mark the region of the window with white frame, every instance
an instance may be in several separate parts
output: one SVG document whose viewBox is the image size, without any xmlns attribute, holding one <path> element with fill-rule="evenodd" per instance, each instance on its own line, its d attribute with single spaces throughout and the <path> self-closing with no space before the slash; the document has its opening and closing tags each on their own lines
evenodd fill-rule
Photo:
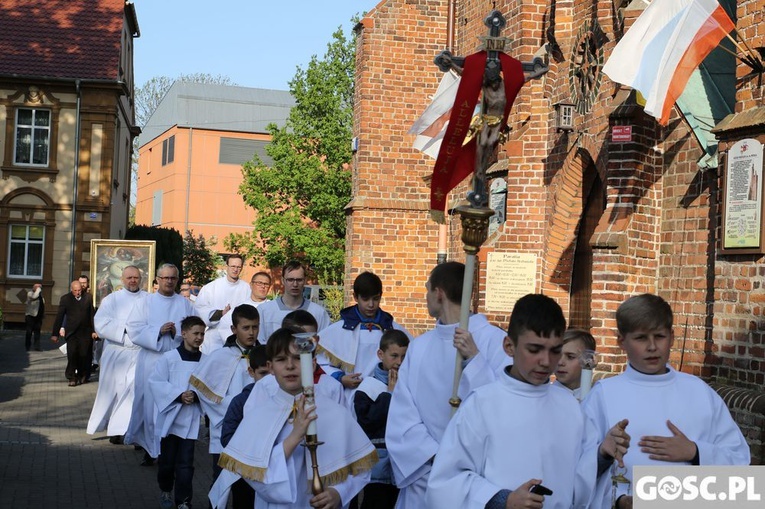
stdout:
<svg viewBox="0 0 765 509">
<path fill-rule="evenodd" d="M 18 108 L 16 112 L 16 120 L 15 143 L 14 160 L 15 164 L 42 166 L 48 166 L 49 161 L 51 126 L 51 111 L 42 109 Z"/>
<path fill-rule="evenodd" d="M 44 226 L 40 225 L 9 225 L 10 234 L 8 264 L 8 275 L 19 277 L 42 277 L 44 237 Z"/>
</svg>

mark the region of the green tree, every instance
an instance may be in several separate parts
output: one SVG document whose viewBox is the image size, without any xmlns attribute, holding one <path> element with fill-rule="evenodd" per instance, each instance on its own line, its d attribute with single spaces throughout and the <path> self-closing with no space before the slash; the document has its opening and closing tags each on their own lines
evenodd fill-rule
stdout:
<svg viewBox="0 0 765 509">
<path fill-rule="evenodd" d="M 272 140 L 265 150 L 274 162 L 270 168 L 257 157 L 243 166 L 243 181 L 239 190 L 246 204 L 257 211 L 253 234 L 231 235 L 224 240 L 227 249 L 246 253 L 251 257 L 270 266 L 279 266 L 292 257 L 306 260 L 320 279 L 332 283 L 341 281 L 343 276 L 346 220 L 344 208 L 350 200 L 351 180 L 350 174 L 355 62 L 355 42 L 353 37 L 347 38 L 342 29 L 337 28 L 322 60 L 314 55 L 305 71 L 299 67 L 290 83 L 290 90 L 296 102 L 284 126 L 280 128 L 272 124 L 267 128 Z"/>
<path fill-rule="evenodd" d="M 195 237 L 192 231 L 187 230 L 184 236 L 183 243 L 183 268 L 184 276 L 196 285 L 204 285 L 214 279 L 216 274 L 216 267 L 220 261 L 219 255 L 209 247 L 203 235 Z"/>
</svg>

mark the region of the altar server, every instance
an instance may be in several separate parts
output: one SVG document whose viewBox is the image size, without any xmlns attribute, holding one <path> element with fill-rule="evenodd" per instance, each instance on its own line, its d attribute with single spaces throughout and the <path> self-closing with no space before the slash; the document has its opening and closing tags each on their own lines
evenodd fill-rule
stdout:
<svg viewBox="0 0 765 509">
<path fill-rule="evenodd" d="M 356 277 L 353 284 L 353 294 L 356 304 L 345 308 L 340 312 L 340 320 L 320 331 L 321 341 L 318 346 L 319 354 L 317 358 L 319 363 L 325 370 L 342 383 L 346 390 L 346 400 L 353 402 L 353 390 L 357 388 L 363 378 L 372 374 L 379 361 L 377 353 L 382 334 L 388 330 L 395 329 L 403 331 L 411 341 L 411 335 L 402 326 L 394 321 L 391 314 L 382 310 L 380 304 L 383 292 L 382 280 L 373 272 L 363 272 Z"/>
<path fill-rule="evenodd" d="M 189 385 L 189 376 L 196 367 L 201 357 L 200 347 L 204 340 L 206 324 L 199 316 L 188 316 L 181 321 L 181 333 L 183 341 L 179 347 L 164 354 L 157 362 L 149 379 L 149 389 L 158 409 L 158 414 L 156 430 L 161 440 L 157 479 L 161 491 L 160 502 L 161 509 L 190 509 L 193 492 L 194 454 L 196 440 L 199 434 L 200 420 L 202 414 L 198 396 Z"/>
<path fill-rule="evenodd" d="M 226 339 L 230 334 L 229 327 L 231 322 L 225 323 L 221 319 L 230 313 L 235 307 L 249 299 L 250 295 L 250 285 L 239 278 L 243 268 L 244 261 L 242 256 L 236 253 L 229 256 L 226 262 L 225 275 L 203 286 L 194 302 L 194 306 L 199 316 L 203 318 L 209 328 L 205 336 L 205 341 L 202 346 L 202 352 L 206 355 L 222 347 Z"/>
<path fill-rule="evenodd" d="M 400 369 L 396 388 L 392 395 L 385 439 L 397 486 L 401 489 L 396 508 L 419 509 L 425 506 L 425 491 L 432 462 L 452 413 L 449 401 L 451 397 L 455 359 L 457 350 L 462 354 L 464 369 L 459 382 L 459 395 L 464 400 L 472 390 L 495 380 L 510 361 L 502 346 L 505 332 L 489 323 L 485 316 L 477 314 L 470 316 L 468 331 L 458 328 L 465 266 L 457 262 L 446 262 L 433 268 L 426 286 L 426 295 L 429 314 L 438 320 L 435 328 L 412 341 Z"/>
<path fill-rule="evenodd" d="M 332 508 L 347 507 L 351 500 L 369 480 L 371 467 L 377 460 L 375 449 L 346 408 L 316 392 L 316 408 L 304 408 L 300 370 L 300 357 L 295 348 L 292 329 L 283 328 L 276 331 L 269 339 L 266 347 L 269 367 L 276 379 L 276 384 L 256 383 L 245 405 L 243 419 L 221 456 L 220 462 L 224 469 L 209 494 L 213 507 L 224 508 L 227 500 L 229 487 L 240 478 L 244 478 L 256 491 L 255 509 L 299 508 L 304 509 L 311 507 Z M 319 474 L 324 482 L 324 490 L 316 496 L 310 493 L 311 466 L 308 451 L 300 445 L 312 420 L 316 422 L 318 440 L 323 443 L 317 449 Z"/>
<path fill-rule="evenodd" d="M 618 343 L 627 355 L 628 365 L 624 373 L 601 381 L 593 387 L 582 406 L 587 420 L 587 440 L 581 467 L 586 474 L 597 475 L 597 485 L 590 506 L 595 509 L 610 508 L 612 504 L 612 474 L 621 473 L 631 482 L 635 465 L 748 465 L 750 461 L 749 447 L 725 404 L 718 394 L 702 380 L 692 375 L 677 371 L 667 364 L 673 342 L 673 314 L 670 306 L 663 298 L 649 293 L 632 297 L 620 305 L 616 313 Z M 627 494 L 627 483 L 619 483 L 615 499 L 618 508 L 632 507 L 632 497 Z"/>
<path fill-rule="evenodd" d="M 549 509 L 568 509 L 575 505 L 575 468 L 581 452 L 584 421 L 578 402 L 568 390 L 548 383 L 561 355 L 565 319 L 559 305 L 547 296 L 531 293 L 518 300 L 513 309 L 504 346 L 506 353 L 514 355 L 514 364 L 505 370 L 499 380 L 479 388 L 464 402 L 446 429 L 429 478 L 427 498 L 429 508 L 457 507 L 468 509 L 482 509 L 486 507 L 535 507 Z M 586 500 L 590 492 L 584 484 L 578 495 Z"/>
</svg>

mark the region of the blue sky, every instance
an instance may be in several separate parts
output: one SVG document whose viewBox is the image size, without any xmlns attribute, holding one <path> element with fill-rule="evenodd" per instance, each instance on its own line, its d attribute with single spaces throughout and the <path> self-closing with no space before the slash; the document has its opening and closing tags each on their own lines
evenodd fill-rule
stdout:
<svg viewBox="0 0 765 509">
<path fill-rule="evenodd" d="M 191 0 L 134 0 L 141 34 L 135 41 L 135 85 L 140 86 L 153 77 L 163 75 L 171 77 L 197 72 L 226 75 L 241 86 L 287 90 L 289 81 L 294 75 L 297 66 L 306 67 L 312 55 L 323 56 L 332 34 L 340 25 L 348 35 L 351 28 L 351 18 L 356 14 L 371 10 L 380 0 L 219 0 L 215 1 Z"/>
</svg>

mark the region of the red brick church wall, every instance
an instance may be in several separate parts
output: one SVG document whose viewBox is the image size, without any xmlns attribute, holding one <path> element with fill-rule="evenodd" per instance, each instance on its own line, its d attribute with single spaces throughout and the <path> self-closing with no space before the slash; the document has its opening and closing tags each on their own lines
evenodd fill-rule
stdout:
<svg viewBox="0 0 765 509">
<path fill-rule="evenodd" d="M 614 310 L 628 296 L 644 292 L 658 293 L 670 302 L 675 312 L 675 346 L 671 363 L 697 375 L 714 376 L 752 388 L 763 381 L 765 275 L 760 256 L 720 256 L 720 173 L 700 170 L 697 161 L 704 155 L 686 121 L 675 110 L 668 126 L 663 128 L 636 106 L 632 97 L 604 76 L 589 108 L 576 114 L 575 131 L 559 134 L 554 127 L 554 104 L 571 101 L 583 24 L 597 22 L 603 34 L 596 59 L 602 65 L 620 36 L 622 25 L 611 1 L 571 0 L 513 0 L 494 3 L 509 21 L 503 33 L 512 40 L 510 55 L 526 61 L 545 43 L 551 43 L 549 74 L 524 86 L 511 112 L 509 141 L 499 151 L 500 164 L 508 170 L 507 222 L 481 252 L 477 309 L 484 312 L 487 252 L 495 251 L 533 253 L 538 256 L 537 289 L 556 298 L 568 314 L 574 244 L 584 199 L 583 180 L 595 173 L 605 182 L 606 208 L 590 241 L 593 248 L 591 330 L 599 340 L 603 372 L 621 372 L 625 359 L 615 342 Z M 359 28 L 355 132 L 360 144 L 354 163 L 353 199 L 348 210 L 347 284 L 363 269 L 380 273 L 386 287 L 383 306 L 414 332 L 424 331 L 432 322 L 425 312 L 424 283 L 435 261 L 437 227 L 428 217 L 428 187 L 423 178 L 431 173 L 433 161 L 411 149 L 412 136 L 405 133 L 435 93 L 440 76 L 431 59 L 445 47 L 447 0 L 382 1 Z M 455 53 L 463 55 L 477 50 L 477 37 L 488 32 L 483 22 L 493 3 L 468 0 L 457 2 Z M 738 29 L 755 46 L 763 46 L 761 18 L 765 0 L 739 1 Z M 738 89 L 737 112 L 762 105 L 762 90 L 751 83 Z M 449 259 L 463 259 L 457 220 L 449 223 Z M 632 125 L 632 143 L 611 142 L 613 125 Z M 495 324 L 505 327 L 509 311 L 488 316 Z M 465 197 L 466 185 L 451 195 L 452 205 Z M 627 27 L 637 14 L 627 13 Z"/>
</svg>

